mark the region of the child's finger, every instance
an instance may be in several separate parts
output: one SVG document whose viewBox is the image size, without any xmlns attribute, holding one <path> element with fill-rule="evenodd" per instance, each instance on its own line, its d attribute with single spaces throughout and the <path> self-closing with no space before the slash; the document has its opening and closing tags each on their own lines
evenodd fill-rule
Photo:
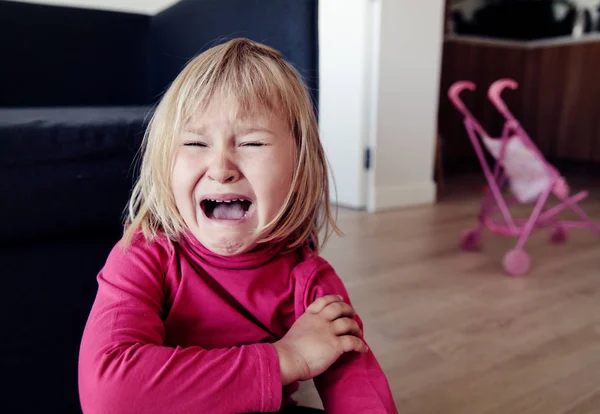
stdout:
<svg viewBox="0 0 600 414">
<path fill-rule="evenodd" d="M 347 335 L 349 334 L 359 337 L 363 336 L 361 330 L 357 322 L 352 319 L 348 318 L 339 318 L 332 323 L 334 332 L 338 336 Z"/>
<path fill-rule="evenodd" d="M 349 304 L 342 302 L 336 302 L 326 306 L 320 313 L 329 321 L 333 321 L 339 318 L 344 317 L 352 317 L 356 314 L 354 310 Z"/>
<path fill-rule="evenodd" d="M 344 299 L 340 296 L 336 295 L 328 295 L 317 299 L 310 305 L 307 307 L 306 312 L 313 313 L 318 313 L 322 311 L 326 307 L 334 303 L 342 301 Z"/>
<path fill-rule="evenodd" d="M 345 352 L 350 352 L 354 351 L 363 353 L 368 351 L 368 347 L 366 345 L 361 339 L 356 336 L 348 335 L 340 337 L 340 341 L 342 348 Z"/>
</svg>

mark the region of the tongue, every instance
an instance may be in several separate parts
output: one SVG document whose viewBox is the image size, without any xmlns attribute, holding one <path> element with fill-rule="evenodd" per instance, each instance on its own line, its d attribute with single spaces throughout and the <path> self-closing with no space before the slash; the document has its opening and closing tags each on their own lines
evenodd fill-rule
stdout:
<svg viewBox="0 0 600 414">
<path fill-rule="evenodd" d="M 243 218 L 245 213 L 245 212 L 240 202 L 233 202 L 227 203 L 221 202 L 216 205 L 213 211 L 213 218 L 217 219 L 226 220 L 238 220 Z"/>
</svg>

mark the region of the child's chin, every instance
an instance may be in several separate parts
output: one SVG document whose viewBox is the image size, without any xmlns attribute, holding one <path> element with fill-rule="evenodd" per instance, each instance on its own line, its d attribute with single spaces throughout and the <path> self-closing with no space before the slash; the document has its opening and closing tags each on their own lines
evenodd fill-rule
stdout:
<svg viewBox="0 0 600 414">
<path fill-rule="evenodd" d="M 224 256 L 235 256 L 249 251 L 254 245 L 254 241 L 247 238 L 229 237 L 223 237 L 216 240 L 200 240 L 205 247 L 216 254 Z"/>
</svg>

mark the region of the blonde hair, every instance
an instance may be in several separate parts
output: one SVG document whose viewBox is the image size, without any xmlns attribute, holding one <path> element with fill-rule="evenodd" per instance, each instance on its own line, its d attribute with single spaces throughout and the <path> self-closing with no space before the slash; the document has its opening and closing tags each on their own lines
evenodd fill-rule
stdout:
<svg viewBox="0 0 600 414">
<path fill-rule="evenodd" d="M 283 242 L 291 250 L 310 243 L 318 253 L 333 231 L 341 235 L 332 215 L 329 196 L 329 182 L 327 162 L 320 140 L 317 122 L 310 96 L 298 72 L 273 48 L 240 37 L 209 49 L 191 60 L 173 82 L 159 103 L 148 125 L 141 148 L 142 156 L 140 173 L 130 198 L 123 241 L 127 244 L 139 229 L 149 241 L 162 232 L 171 240 L 177 240 L 186 229 L 176 206 L 170 183 L 175 138 L 191 115 L 198 110 L 205 110 L 214 96 L 229 98 L 237 104 L 236 113 L 249 114 L 257 105 L 278 112 L 287 124 L 295 141 L 296 157 L 293 179 L 290 191 L 279 212 L 271 222 L 261 229 L 258 243 Z"/>
</svg>

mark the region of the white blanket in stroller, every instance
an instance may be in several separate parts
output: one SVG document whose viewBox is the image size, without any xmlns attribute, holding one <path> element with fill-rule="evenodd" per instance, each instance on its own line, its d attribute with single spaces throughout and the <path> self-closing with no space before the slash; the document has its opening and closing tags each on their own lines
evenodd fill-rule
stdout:
<svg viewBox="0 0 600 414">
<path fill-rule="evenodd" d="M 511 190 L 520 203 L 530 203 L 536 201 L 542 193 L 550 184 L 552 179 L 552 175 L 544 160 L 540 159 L 538 155 L 524 144 L 517 134 L 508 138 L 502 159 L 500 159 L 502 144 L 502 140 L 484 136 L 482 139 L 486 147 L 493 157 L 500 162 L 508 179 Z"/>
</svg>

